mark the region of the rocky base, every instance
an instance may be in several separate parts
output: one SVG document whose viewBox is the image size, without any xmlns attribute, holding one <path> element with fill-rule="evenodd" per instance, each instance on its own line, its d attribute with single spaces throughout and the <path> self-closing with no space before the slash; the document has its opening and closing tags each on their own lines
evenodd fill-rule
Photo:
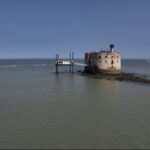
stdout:
<svg viewBox="0 0 150 150">
<path fill-rule="evenodd" d="M 121 73 L 121 70 L 116 70 L 112 69 L 104 70 L 100 69 L 96 66 L 92 67 L 85 67 L 84 70 L 85 73 L 94 74 L 100 74 L 103 75 L 101 74 L 106 75 L 108 74 L 109 75 L 116 75 Z"/>
<path fill-rule="evenodd" d="M 143 83 L 150 84 L 150 79 L 146 79 L 143 77 L 132 74 L 125 73 L 121 73 L 116 75 L 112 74 L 113 75 L 109 74 L 110 75 L 106 74 L 98 74 L 100 73 L 93 74 L 82 72 L 81 75 L 83 75 L 98 79 L 105 79 L 112 80 L 127 81 L 138 82 Z"/>
</svg>

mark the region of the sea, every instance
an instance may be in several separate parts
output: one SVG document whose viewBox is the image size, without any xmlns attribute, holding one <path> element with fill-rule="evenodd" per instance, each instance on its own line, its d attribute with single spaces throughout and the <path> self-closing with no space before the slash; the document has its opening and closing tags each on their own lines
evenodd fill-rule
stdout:
<svg viewBox="0 0 150 150">
<path fill-rule="evenodd" d="M 80 71 L 84 70 L 84 66 L 75 66 L 73 75 L 68 72 L 69 68 L 63 66 L 60 70 L 60 74 L 56 75 L 55 72 L 55 60 L 51 59 L 1 59 L 0 62 L 0 149 L 129 149 L 150 149 L 150 85 L 148 84 L 125 81 L 121 81 L 102 79 L 96 79 L 81 75 Z M 150 64 L 147 64 L 147 60 L 133 59 L 127 60 L 127 59 L 122 61 L 122 72 L 131 73 L 150 79 Z M 85 62 L 81 59 L 77 59 L 76 62 L 83 63 Z"/>
</svg>

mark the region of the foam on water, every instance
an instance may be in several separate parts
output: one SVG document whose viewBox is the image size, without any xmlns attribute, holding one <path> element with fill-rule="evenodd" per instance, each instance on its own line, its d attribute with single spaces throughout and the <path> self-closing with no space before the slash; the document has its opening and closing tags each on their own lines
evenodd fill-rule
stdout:
<svg viewBox="0 0 150 150">
<path fill-rule="evenodd" d="M 49 64 L 36 64 L 32 65 L 33 64 L 29 65 L 7 65 L 1 66 L 0 64 L 0 68 L 11 68 L 18 67 L 31 66 L 39 67 L 42 66 L 47 66 Z"/>
<path fill-rule="evenodd" d="M 2 68 L 9 68 L 18 67 L 22 67 L 24 65 L 3 65 L 5 66 L 0 66 Z"/>
</svg>

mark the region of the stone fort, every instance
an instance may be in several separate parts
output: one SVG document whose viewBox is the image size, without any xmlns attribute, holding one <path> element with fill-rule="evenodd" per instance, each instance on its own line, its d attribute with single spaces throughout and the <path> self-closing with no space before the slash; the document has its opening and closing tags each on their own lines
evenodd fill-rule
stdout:
<svg viewBox="0 0 150 150">
<path fill-rule="evenodd" d="M 85 68 L 85 72 L 95 73 L 108 74 L 120 74 L 121 70 L 121 57 L 120 53 L 114 50 L 114 44 L 110 44 L 110 46 L 109 50 L 102 50 L 98 52 L 93 52 L 85 53 L 85 64 L 86 64 Z"/>
</svg>

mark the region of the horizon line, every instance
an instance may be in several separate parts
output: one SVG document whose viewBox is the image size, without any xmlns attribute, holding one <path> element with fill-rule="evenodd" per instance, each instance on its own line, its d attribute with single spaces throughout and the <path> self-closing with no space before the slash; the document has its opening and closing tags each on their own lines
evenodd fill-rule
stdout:
<svg viewBox="0 0 150 150">
<path fill-rule="evenodd" d="M 9 59 L 55 59 L 55 57 L 32 57 L 34 58 L 28 57 L 20 57 L 16 58 L 12 57 L 7 57 L 9 58 L 0 58 L 0 60 Z M 123 59 L 150 59 L 150 58 L 127 58 L 123 57 L 125 58 L 120 58 Z M 73 58 L 76 59 L 84 59 L 84 57 L 75 57 L 77 58 Z M 68 59 L 70 58 L 64 57 L 59 58 L 62 59 Z"/>
</svg>

